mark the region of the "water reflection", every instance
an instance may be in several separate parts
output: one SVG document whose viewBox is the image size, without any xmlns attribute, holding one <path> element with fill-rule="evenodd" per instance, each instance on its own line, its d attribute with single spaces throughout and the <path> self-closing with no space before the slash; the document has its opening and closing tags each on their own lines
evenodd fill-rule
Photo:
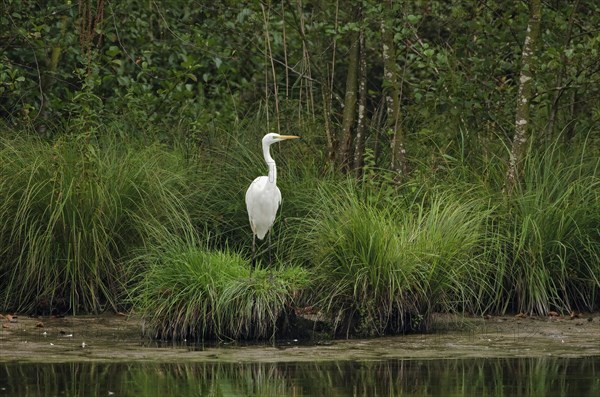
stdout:
<svg viewBox="0 0 600 397">
<path fill-rule="evenodd" d="M 120 363 L 17 364 L 9 363 L 0 364 L 0 396 L 226 396 L 481 396 L 600 396 L 600 357 L 574 358 L 544 358 L 428 360 L 399 360 L 363 362 L 289 363 L 188 363 L 184 364 Z"/>
</svg>

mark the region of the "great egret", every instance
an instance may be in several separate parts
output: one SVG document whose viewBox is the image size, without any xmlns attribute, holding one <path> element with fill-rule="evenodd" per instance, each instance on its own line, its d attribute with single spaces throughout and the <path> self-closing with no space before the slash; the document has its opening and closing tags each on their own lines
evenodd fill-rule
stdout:
<svg viewBox="0 0 600 397">
<path fill-rule="evenodd" d="M 281 135 L 274 133 L 267 133 L 262 140 L 262 147 L 264 159 L 268 167 L 268 176 L 260 176 L 255 179 L 246 191 L 245 200 L 251 228 L 253 233 L 252 250 L 252 267 L 254 267 L 255 259 L 255 254 L 256 236 L 262 241 L 274 223 L 279 206 L 281 202 L 281 193 L 276 184 L 277 180 L 277 175 L 276 164 L 270 153 L 270 145 L 280 141 L 299 138 L 298 136 L 286 135 Z"/>
</svg>

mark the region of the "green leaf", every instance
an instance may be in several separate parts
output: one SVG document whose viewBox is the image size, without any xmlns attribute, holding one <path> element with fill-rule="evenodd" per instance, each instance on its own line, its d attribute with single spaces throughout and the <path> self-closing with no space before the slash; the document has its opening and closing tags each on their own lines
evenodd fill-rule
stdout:
<svg viewBox="0 0 600 397">
<path fill-rule="evenodd" d="M 110 57 L 113 57 L 117 55 L 121 52 L 120 48 L 117 46 L 110 46 L 106 51 L 106 55 Z"/>
<path fill-rule="evenodd" d="M 569 49 L 565 50 L 565 56 L 569 59 L 571 59 L 573 57 L 574 53 L 574 49 L 570 48 L 572 49 Z"/>
<path fill-rule="evenodd" d="M 415 24 L 420 20 L 420 16 L 412 15 L 413 14 L 407 16 L 408 23 Z"/>
</svg>

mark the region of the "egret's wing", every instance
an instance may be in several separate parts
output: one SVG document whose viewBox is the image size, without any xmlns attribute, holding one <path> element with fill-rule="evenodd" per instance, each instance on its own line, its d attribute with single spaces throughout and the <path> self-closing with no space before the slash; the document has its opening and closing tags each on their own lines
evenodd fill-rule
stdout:
<svg viewBox="0 0 600 397">
<path fill-rule="evenodd" d="M 278 187 L 274 184 L 269 182 L 267 176 L 260 176 L 254 180 L 246 192 L 245 198 L 250 224 L 254 234 L 260 239 L 263 239 L 274 223 L 278 208 L 281 202 L 281 193 Z"/>
</svg>

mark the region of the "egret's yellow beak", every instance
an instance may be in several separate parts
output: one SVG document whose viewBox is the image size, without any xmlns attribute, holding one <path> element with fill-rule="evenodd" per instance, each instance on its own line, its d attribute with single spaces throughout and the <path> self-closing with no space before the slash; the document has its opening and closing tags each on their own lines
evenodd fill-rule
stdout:
<svg viewBox="0 0 600 397">
<path fill-rule="evenodd" d="M 287 135 L 279 135 L 279 139 L 286 140 L 293 139 L 297 139 L 301 138 L 299 136 Z"/>
</svg>

